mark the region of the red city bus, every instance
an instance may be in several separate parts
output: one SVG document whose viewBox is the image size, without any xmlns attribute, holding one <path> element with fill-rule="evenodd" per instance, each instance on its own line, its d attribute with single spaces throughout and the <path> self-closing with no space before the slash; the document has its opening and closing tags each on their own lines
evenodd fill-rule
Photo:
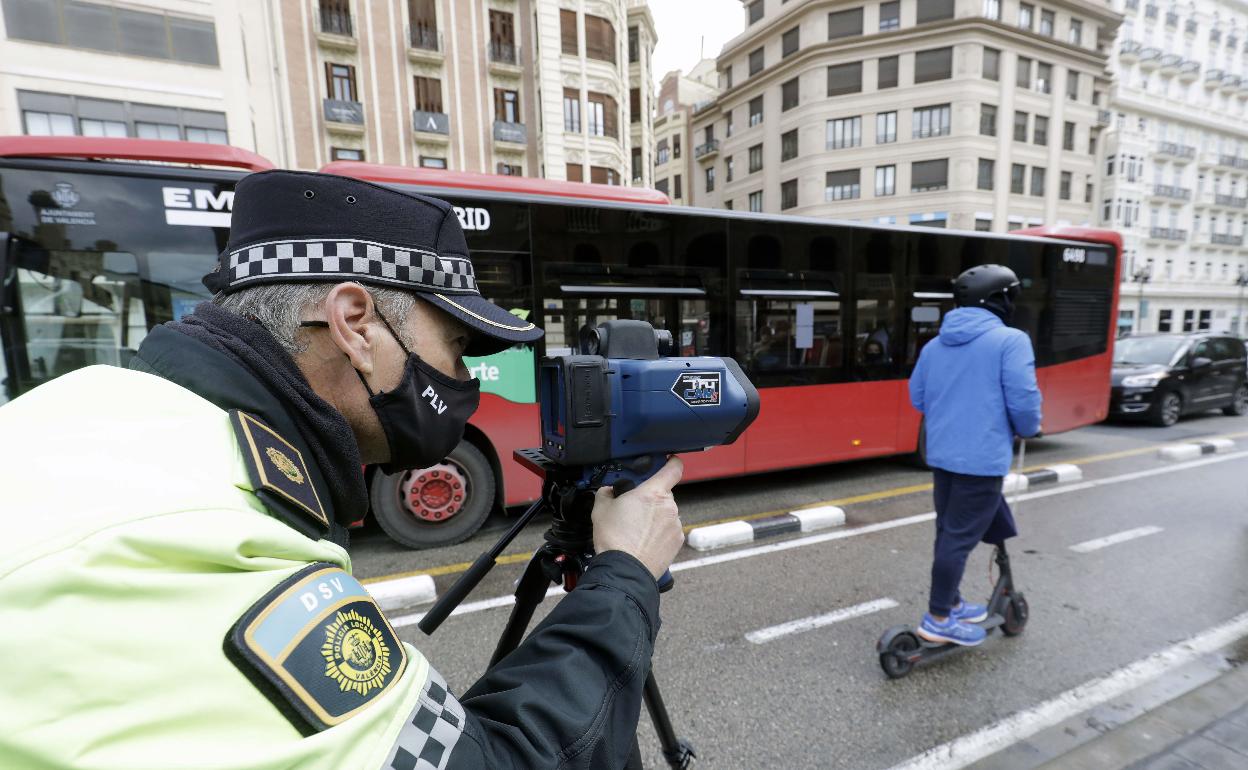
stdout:
<svg viewBox="0 0 1248 770">
<path fill-rule="evenodd" d="M 686 479 L 696 480 L 910 452 L 920 449 L 921 417 L 909 406 L 906 381 L 922 346 L 937 334 L 941 317 L 953 307 L 949 278 L 975 264 L 994 262 L 1010 265 L 1024 282 L 1015 324 L 1029 333 L 1036 348 L 1039 380 L 1045 395 L 1045 432 L 1057 434 L 1106 417 L 1121 241 L 1114 232 L 1077 228 L 1037 228 L 1008 235 L 891 226 L 669 206 L 666 197 L 651 190 L 335 161 L 321 169 L 447 199 L 457 208 L 485 296 L 546 329 L 544 341 L 468 362 L 482 382 L 483 400 L 460 446 L 438 467 L 394 476 L 370 472 L 373 514 L 393 538 L 414 548 L 455 542 L 472 534 L 495 507 L 519 505 L 537 497 L 540 482 L 511 459 L 513 449 L 537 444 L 536 363 L 541 355 L 568 352 L 582 326 L 618 318 L 641 319 L 671 331 L 681 355 L 733 356 L 759 387 L 763 404 L 759 419 L 737 443 L 688 457 Z M 36 265 L 11 245 L 0 285 L 0 402 L 68 370 L 93 363 L 125 363 L 147 330 L 182 315 L 206 296 L 199 279 L 226 242 L 231 192 L 240 171 L 171 165 L 267 167 L 267 161 L 231 148 L 133 140 L 0 138 L 0 229 L 39 245 L 46 256 Z M 158 162 L 100 162 L 100 157 Z"/>
</svg>

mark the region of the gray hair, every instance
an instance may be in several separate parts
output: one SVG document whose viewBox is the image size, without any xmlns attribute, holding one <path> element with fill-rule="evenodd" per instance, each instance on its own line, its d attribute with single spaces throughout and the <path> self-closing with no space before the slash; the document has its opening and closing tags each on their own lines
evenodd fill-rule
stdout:
<svg viewBox="0 0 1248 770">
<path fill-rule="evenodd" d="M 335 283 L 272 283 L 245 288 L 229 294 L 217 293 L 211 301 L 223 309 L 236 315 L 256 320 L 274 336 L 283 349 L 293 357 L 307 351 L 308 344 L 305 336 L 300 334 L 300 324 L 307 314 L 321 307 Z M 406 321 L 417 300 L 413 294 L 401 290 L 365 286 L 378 310 L 392 326 L 408 350 L 414 347 Z"/>
</svg>

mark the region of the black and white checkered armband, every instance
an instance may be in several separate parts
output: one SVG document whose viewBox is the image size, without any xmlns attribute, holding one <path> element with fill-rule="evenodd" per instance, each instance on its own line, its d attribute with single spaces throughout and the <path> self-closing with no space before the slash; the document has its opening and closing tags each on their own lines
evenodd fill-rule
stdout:
<svg viewBox="0 0 1248 770">
<path fill-rule="evenodd" d="M 465 712 L 458 700 L 450 693 L 446 680 L 430 666 L 427 680 L 415 707 L 409 715 L 383 766 L 383 770 L 446 770 L 452 751 L 462 735 L 465 727 Z"/>
</svg>

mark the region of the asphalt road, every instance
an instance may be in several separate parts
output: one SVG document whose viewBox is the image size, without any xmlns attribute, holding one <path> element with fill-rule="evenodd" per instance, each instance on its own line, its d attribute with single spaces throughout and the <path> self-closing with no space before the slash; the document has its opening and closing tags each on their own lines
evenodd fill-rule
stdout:
<svg viewBox="0 0 1248 770">
<path fill-rule="evenodd" d="M 791 537 L 783 549 L 743 547 L 714 552 L 729 558 L 718 563 L 691 562 L 677 574 L 677 589 L 663 598 L 663 625 L 654 665 L 678 731 L 699 749 L 698 767 L 885 768 L 1040 702 L 1248 611 L 1248 418 L 1209 416 L 1186 420 L 1170 430 L 1130 425 L 1099 425 L 1032 443 L 1028 449 L 1028 466 L 1078 461 L 1089 484 L 1040 489 L 1019 503 L 1020 537 L 1010 544 L 1016 579 L 1028 598 L 1033 616 L 1025 634 L 1012 640 L 994 636 L 983 647 L 953 655 L 898 682 L 885 679 L 876 659 L 874 642 L 888 625 L 918 621 L 925 603 L 932 533 L 930 520 L 906 524 L 900 520 L 931 511 L 930 492 L 904 490 L 927 482 L 928 475 L 898 460 L 880 460 L 682 487 L 677 495 L 685 522 L 693 523 L 881 492 L 878 500 L 846 504 L 848 523 L 834 539 Z M 416 630 L 411 613 L 393 613 L 403 638 L 419 646 L 459 692 L 480 674 L 507 615 L 505 607 L 452 616 L 432 638 Z M 469 561 L 492 539 L 486 534 L 455 548 L 411 554 L 390 546 L 379 534 L 364 532 L 353 548 L 357 574 L 367 577 Z M 1157 459 L 1155 447 L 1172 441 L 1226 434 L 1239 435 L 1237 452 L 1179 465 Z M 758 644 L 745 634 L 791 621 L 880 601 L 896 606 Z M 989 548 L 973 554 L 963 586 L 966 595 L 983 600 L 989 591 Z M 499 566 L 469 600 L 506 596 L 523 564 Z M 648 767 L 664 767 L 646 717 L 640 729 Z M 1093 550 L 1074 551 L 1070 546 L 1131 531 L 1138 536 Z M 512 549 L 521 555 L 540 540 L 537 525 Z M 899 525 L 854 535 L 862 525 L 889 522 Z M 437 577 L 440 592 L 455 575 Z M 681 562 L 703 557 L 686 549 Z"/>
</svg>

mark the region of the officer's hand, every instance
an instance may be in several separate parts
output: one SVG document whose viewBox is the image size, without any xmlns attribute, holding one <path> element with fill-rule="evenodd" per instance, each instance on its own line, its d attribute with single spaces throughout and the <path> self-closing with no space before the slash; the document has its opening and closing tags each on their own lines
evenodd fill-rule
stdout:
<svg viewBox="0 0 1248 770">
<path fill-rule="evenodd" d="M 683 544 L 684 535 L 672 489 L 680 480 L 683 473 L 683 461 L 673 455 L 655 475 L 634 489 L 616 498 L 608 486 L 598 490 L 592 514 L 595 550 L 600 553 L 615 549 L 636 557 L 657 580 L 666 570 Z"/>
</svg>

